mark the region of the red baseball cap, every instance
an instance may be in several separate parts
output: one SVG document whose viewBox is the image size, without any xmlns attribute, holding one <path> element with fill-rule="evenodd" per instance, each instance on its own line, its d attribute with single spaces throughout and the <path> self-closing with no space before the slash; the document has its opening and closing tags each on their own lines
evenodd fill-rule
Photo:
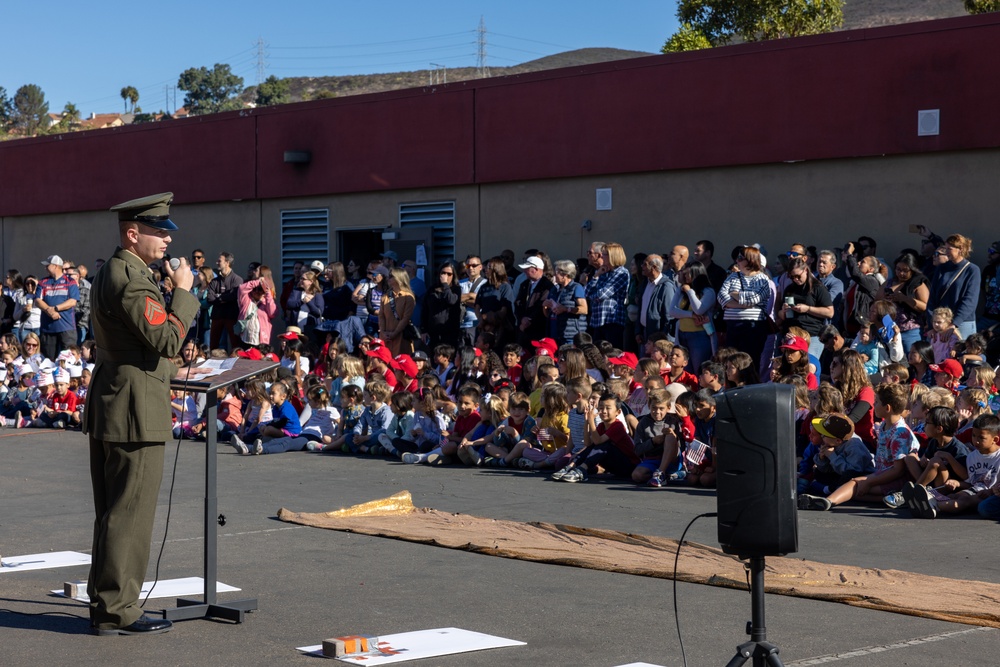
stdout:
<svg viewBox="0 0 1000 667">
<path fill-rule="evenodd" d="M 808 352 L 809 346 L 808 342 L 804 338 L 790 334 L 787 334 L 784 338 L 780 348 L 804 352 Z"/>
<path fill-rule="evenodd" d="M 637 366 L 638 360 L 637 356 L 633 353 L 629 352 L 624 352 L 618 357 L 612 357 L 608 358 L 608 362 L 614 365 L 624 365 L 634 370 Z"/>
<path fill-rule="evenodd" d="M 930 370 L 937 372 L 942 372 L 947 374 L 956 379 L 960 378 L 964 375 L 964 370 L 961 364 L 955 359 L 949 358 L 938 364 L 933 364 L 929 366 Z"/>
<path fill-rule="evenodd" d="M 537 341 L 532 341 L 532 346 L 536 348 L 538 354 L 544 354 L 551 357 L 555 357 L 559 347 L 558 343 L 554 339 L 548 338 L 544 338 Z"/>
<path fill-rule="evenodd" d="M 237 350 L 236 354 L 238 357 L 253 360 L 262 360 L 263 356 L 260 350 L 254 347 L 252 347 L 247 350 Z"/>
<path fill-rule="evenodd" d="M 401 370 L 408 378 L 414 378 L 418 375 L 418 370 L 415 362 L 410 355 L 405 354 L 401 354 L 395 357 L 395 365 L 392 367 Z"/>
<path fill-rule="evenodd" d="M 370 357 L 376 358 L 382 361 L 391 367 L 395 368 L 397 365 L 390 352 L 386 346 L 382 345 L 381 346 L 365 351 L 365 354 Z"/>
<path fill-rule="evenodd" d="M 287 340 L 292 339 L 297 339 L 301 338 L 303 333 L 301 329 L 297 326 L 292 326 L 287 327 L 286 331 L 278 336 L 279 337 Z"/>
</svg>

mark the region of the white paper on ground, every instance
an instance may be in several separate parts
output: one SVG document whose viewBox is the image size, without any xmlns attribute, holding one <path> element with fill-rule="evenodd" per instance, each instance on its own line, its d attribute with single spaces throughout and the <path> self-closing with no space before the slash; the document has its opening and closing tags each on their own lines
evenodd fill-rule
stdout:
<svg viewBox="0 0 1000 667">
<path fill-rule="evenodd" d="M 166 580 L 162 580 L 157 583 L 150 598 L 151 599 L 203 594 L 204 590 L 204 579 L 200 577 L 189 577 Z M 239 589 L 217 581 L 217 593 L 240 591 Z M 139 595 L 140 599 L 145 597 L 154 582 L 144 582 Z M 90 601 L 85 592 L 81 595 L 77 595 L 74 599 L 85 602 Z M 66 597 L 63 588 L 50 591 L 56 595 Z M 86 587 L 81 587 L 85 591 Z"/>
<path fill-rule="evenodd" d="M 43 569 L 81 565 L 89 565 L 91 561 L 91 555 L 70 551 L 64 551 L 0 558 L 0 573 Z"/>
<path fill-rule="evenodd" d="M 394 654 L 360 656 L 356 658 L 336 658 L 343 662 L 366 665 L 383 665 L 419 659 L 496 648 L 526 645 L 522 642 L 456 628 L 441 628 L 379 636 L 379 649 L 394 651 Z M 296 649 L 309 654 L 322 655 L 322 644 L 313 646 L 301 647 Z"/>
</svg>

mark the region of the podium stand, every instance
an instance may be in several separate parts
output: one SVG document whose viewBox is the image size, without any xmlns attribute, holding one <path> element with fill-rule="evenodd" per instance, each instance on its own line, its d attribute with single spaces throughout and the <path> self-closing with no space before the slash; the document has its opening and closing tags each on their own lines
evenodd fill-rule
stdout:
<svg viewBox="0 0 1000 667">
<path fill-rule="evenodd" d="M 201 378 L 193 376 L 189 379 L 175 378 L 171 383 L 171 389 L 175 390 L 206 394 L 205 491 L 204 508 L 204 585 L 203 600 L 178 598 L 176 608 L 162 610 L 163 618 L 173 621 L 206 618 L 219 618 L 241 623 L 244 619 L 244 613 L 258 609 L 256 598 L 219 603 L 217 599 L 217 541 L 218 533 L 217 468 L 217 428 L 218 402 L 216 393 L 218 389 L 255 376 L 279 366 L 277 362 L 237 358 L 233 367 L 217 375 Z"/>
</svg>

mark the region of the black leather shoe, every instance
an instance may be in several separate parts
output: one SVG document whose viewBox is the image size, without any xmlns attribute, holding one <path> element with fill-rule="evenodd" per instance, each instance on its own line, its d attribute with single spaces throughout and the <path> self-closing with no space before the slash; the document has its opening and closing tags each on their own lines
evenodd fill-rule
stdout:
<svg viewBox="0 0 1000 667">
<path fill-rule="evenodd" d="M 103 629 L 99 628 L 95 629 L 95 634 L 100 636 L 123 635 L 149 635 L 165 633 L 171 630 L 173 625 L 170 620 L 153 618 L 144 615 L 129 625 L 121 628 Z"/>
</svg>

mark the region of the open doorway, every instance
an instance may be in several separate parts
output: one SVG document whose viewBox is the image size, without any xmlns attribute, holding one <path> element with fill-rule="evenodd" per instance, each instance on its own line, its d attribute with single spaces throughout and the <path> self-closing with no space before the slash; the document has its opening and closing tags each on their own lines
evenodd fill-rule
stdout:
<svg viewBox="0 0 1000 667">
<path fill-rule="evenodd" d="M 384 251 L 384 243 L 381 236 L 386 228 L 365 229 L 337 230 L 338 238 L 339 260 L 346 266 L 352 259 L 361 267 L 366 266 L 369 261 L 379 258 Z"/>
</svg>

